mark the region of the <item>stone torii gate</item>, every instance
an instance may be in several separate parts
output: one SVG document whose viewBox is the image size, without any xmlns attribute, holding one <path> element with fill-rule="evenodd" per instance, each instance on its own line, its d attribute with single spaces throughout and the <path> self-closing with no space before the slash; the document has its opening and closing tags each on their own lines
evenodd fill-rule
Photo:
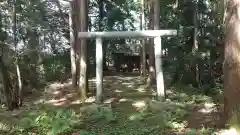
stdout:
<svg viewBox="0 0 240 135">
<path fill-rule="evenodd" d="M 157 97 L 159 100 L 164 98 L 165 96 L 165 92 L 163 75 L 162 64 L 162 52 L 161 37 L 164 36 L 168 36 L 177 35 L 177 30 L 147 30 L 143 31 L 121 31 L 101 32 L 79 32 L 78 34 L 78 38 L 82 39 L 87 38 L 95 38 L 96 40 L 96 89 L 97 87 L 96 96 L 96 101 L 99 102 L 102 100 L 103 86 L 103 55 L 102 42 L 102 38 L 154 38 L 154 42 L 155 62 L 156 73 L 157 91 Z"/>
</svg>

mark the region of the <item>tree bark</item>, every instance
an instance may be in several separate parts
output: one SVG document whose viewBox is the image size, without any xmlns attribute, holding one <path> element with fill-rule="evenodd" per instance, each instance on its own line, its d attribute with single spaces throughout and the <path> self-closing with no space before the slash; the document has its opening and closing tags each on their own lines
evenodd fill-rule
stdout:
<svg viewBox="0 0 240 135">
<path fill-rule="evenodd" d="M 18 95 L 17 94 L 18 98 L 18 106 L 22 106 L 22 99 L 23 101 L 22 92 L 22 84 L 21 75 L 18 62 L 18 59 L 19 55 L 18 57 L 17 42 L 17 30 L 16 26 L 17 24 L 16 9 L 16 0 L 13 0 L 13 41 L 15 48 L 15 65 L 17 77 L 18 87 L 17 89 L 18 93 L 17 91 Z"/>
<path fill-rule="evenodd" d="M 72 83 L 72 87 L 75 88 L 77 87 L 77 76 L 76 61 L 76 55 L 75 36 L 74 32 L 76 29 L 73 24 L 75 22 L 74 17 L 75 17 L 74 12 L 75 11 L 77 10 L 74 10 L 74 2 L 72 1 L 70 1 L 70 6 L 69 19 L 70 39 L 70 43 L 71 49 L 70 47 L 71 63 L 71 67 Z"/>
<path fill-rule="evenodd" d="M 11 84 L 10 76 L 8 70 L 8 69 L 4 62 L 3 58 L 3 54 L 5 50 L 2 48 L 0 59 L 0 73 L 2 78 L 3 84 L 4 94 L 6 99 L 6 103 L 8 110 L 13 110 L 15 108 L 19 107 L 18 105 L 17 94 L 15 90 L 13 88 Z"/>
<path fill-rule="evenodd" d="M 149 42 L 150 42 L 149 47 L 149 74 L 147 82 L 149 86 L 154 85 L 152 84 L 156 84 L 156 77 L 155 64 L 154 47 L 154 43 L 153 39 L 150 39 Z M 160 15 L 158 11 L 159 11 L 159 4 L 157 0 L 150 0 L 149 7 L 149 19 L 150 17 L 149 24 L 149 28 L 152 29 L 157 29 L 160 27 L 158 26 L 156 25 L 160 23 L 156 21 L 159 20 Z"/>
<path fill-rule="evenodd" d="M 103 22 L 104 16 L 104 1 L 102 0 L 98 0 L 99 8 L 99 22 L 98 26 L 99 24 L 98 29 L 99 31 L 103 31 L 104 29 L 104 20 Z M 107 44 L 105 40 L 103 38 L 103 52 L 104 50 L 103 55 L 103 69 L 104 71 L 107 70 L 107 63 L 106 65 L 107 61 L 107 57 L 106 59 L 107 55 L 106 56 L 107 52 Z"/>
<path fill-rule="evenodd" d="M 87 43 L 86 39 L 80 39 L 81 47 L 80 52 L 81 50 L 80 56 L 81 54 L 80 61 L 80 70 L 79 83 L 79 87 L 82 99 L 86 99 L 87 95 L 88 88 L 87 83 L 88 80 L 87 75 Z M 85 31 L 85 33 L 88 29 L 87 22 L 88 13 L 87 6 L 88 0 L 81 0 L 80 2 L 79 0 L 80 14 L 79 16 L 80 20 L 80 27 L 81 25 L 80 31 Z"/>
<path fill-rule="evenodd" d="M 39 73 L 38 66 L 39 68 L 38 62 L 40 57 L 39 50 L 38 34 L 36 29 L 32 29 L 28 28 L 27 31 L 27 35 L 29 36 L 28 45 L 29 46 L 27 46 L 29 50 L 32 50 L 28 53 L 29 61 L 30 59 L 29 64 L 30 64 L 34 65 L 29 68 L 30 72 L 29 76 L 30 82 L 33 87 L 37 87 L 38 85 L 39 77 L 38 79 L 39 75 Z"/>
<path fill-rule="evenodd" d="M 197 20 L 198 16 L 198 1 L 197 1 L 193 3 L 194 7 L 193 18 L 193 24 L 194 28 L 193 29 L 193 45 L 192 52 L 193 54 L 197 54 L 199 46 L 198 48 L 198 24 Z M 194 59 L 192 63 L 193 65 L 193 75 L 195 78 L 195 84 L 193 84 L 197 87 L 200 87 L 200 77 L 199 70 L 198 59 Z"/>
<path fill-rule="evenodd" d="M 225 22 L 225 37 L 224 58 L 223 68 L 224 76 L 224 107 L 225 117 L 226 123 L 227 123 L 232 120 L 232 113 L 238 110 L 239 111 L 240 100 L 239 95 L 240 97 L 240 73 L 239 75 L 240 67 L 240 56 L 239 58 L 240 50 L 239 51 L 240 43 L 240 11 L 240 1 L 238 0 L 228 0 L 227 3 L 226 15 Z M 237 118 L 234 119 L 239 119 L 239 115 L 234 114 Z"/>
<path fill-rule="evenodd" d="M 75 54 L 76 70 L 76 81 L 77 79 L 76 83 L 78 88 L 76 89 L 79 89 L 80 73 L 80 62 L 81 50 L 80 39 L 78 37 L 78 33 L 80 30 L 80 17 L 79 13 L 80 9 L 79 4 L 79 0 L 75 0 L 71 1 L 73 2 L 73 12 L 72 16 L 73 22 L 72 21 L 73 29 L 74 38 Z"/>
<path fill-rule="evenodd" d="M 103 25 L 104 9 L 104 5 L 103 0 L 98 0 L 99 8 L 99 25 L 98 23 L 99 27 L 98 29 L 100 30 L 98 31 L 103 31 L 104 30 Z"/>
<path fill-rule="evenodd" d="M 141 40 L 142 47 L 141 48 L 141 53 L 140 51 L 141 55 L 140 53 L 141 59 L 141 75 L 146 76 L 146 53 L 145 40 L 143 40 L 145 39 Z M 144 4 L 144 0 L 141 0 L 141 7 L 140 22 L 140 29 L 143 30 L 145 29 L 145 17 L 144 6 L 145 8 Z"/>
<path fill-rule="evenodd" d="M 104 29 L 104 19 L 103 21 L 105 12 L 104 9 L 104 0 L 98 0 L 99 8 L 99 31 L 103 31 Z M 108 70 L 107 63 L 107 48 L 108 44 L 106 39 L 105 41 L 104 38 L 102 42 L 103 42 L 103 69 L 104 71 Z"/>
</svg>

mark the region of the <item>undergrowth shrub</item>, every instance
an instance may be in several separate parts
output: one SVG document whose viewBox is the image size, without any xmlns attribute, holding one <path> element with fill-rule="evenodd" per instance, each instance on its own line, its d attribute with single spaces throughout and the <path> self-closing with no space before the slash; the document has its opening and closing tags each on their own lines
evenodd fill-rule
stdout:
<svg viewBox="0 0 240 135">
<path fill-rule="evenodd" d="M 203 128 L 199 130 L 195 129 L 191 129 L 185 133 L 187 134 L 185 135 L 217 135 L 217 132 L 210 128 L 204 128 L 203 126 Z"/>
<path fill-rule="evenodd" d="M 94 122 L 102 120 L 108 123 L 111 122 L 115 121 L 116 119 L 116 117 L 112 110 L 110 105 L 104 105 L 92 104 L 90 105 L 85 106 L 81 108 L 80 107 L 80 111 L 85 119 L 87 119 L 87 121 L 93 121 L 91 122 L 95 121 Z"/>
<path fill-rule="evenodd" d="M 169 128 L 173 129 L 180 128 L 184 128 L 186 125 L 185 121 L 183 121 L 183 120 L 188 113 L 187 106 L 184 106 L 180 104 L 176 104 L 173 102 L 163 102 L 165 103 L 158 102 L 154 102 L 149 105 L 148 110 L 151 110 L 152 113 L 152 110 L 158 110 L 152 114 L 155 119 L 158 119 L 160 127 L 164 129 L 165 128 Z M 163 108 L 161 109 L 155 109 L 157 108 Z M 161 103 L 161 107 L 159 107 L 160 105 Z"/>
<path fill-rule="evenodd" d="M 110 105 L 101 105 L 93 104 L 91 105 L 86 105 L 80 109 L 80 111 L 77 115 L 73 110 L 63 109 L 58 109 L 54 107 L 45 107 L 47 106 L 41 107 L 39 111 L 33 112 L 28 115 L 20 120 L 18 127 L 17 129 L 16 127 L 16 132 L 20 135 L 24 135 L 29 133 L 34 133 L 38 135 L 64 135 L 72 133 L 79 133 L 87 135 L 96 135 L 95 132 L 90 132 L 82 130 L 84 129 L 86 125 L 91 125 L 91 123 L 96 123 L 100 122 L 103 124 L 108 124 L 116 120 L 115 114 L 113 112 Z"/>
<path fill-rule="evenodd" d="M 66 133 L 71 131 L 75 128 L 79 126 L 80 127 L 82 123 L 82 122 L 79 116 L 74 113 L 75 112 L 71 110 L 57 109 L 46 109 L 28 115 L 27 117 L 22 118 L 19 125 L 20 129 L 19 128 L 20 133 L 24 133 L 31 132 L 40 135 L 56 135 Z"/>
<path fill-rule="evenodd" d="M 231 117 L 229 121 L 229 127 L 236 130 L 236 133 L 237 131 L 239 135 L 240 131 L 240 107 L 239 106 L 235 106 L 237 107 L 234 107 L 232 113 L 231 112 Z"/>
<path fill-rule="evenodd" d="M 215 87 L 208 91 L 212 92 L 210 94 L 210 96 L 212 96 L 214 100 L 215 101 L 219 103 L 223 103 L 224 96 L 223 91 L 224 87 L 223 84 L 216 84 L 216 87 Z"/>
<path fill-rule="evenodd" d="M 149 124 L 151 125 L 153 124 L 158 125 L 158 128 L 163 130 L 168 129 L 178 129 L 183 128 L 186 126 L 186 122 L 184 120 L 188 113 L 188 106 L 186 106 L 183 104 L 176 104 L 175 102 L 169 101 L 164 102 L 154 101 L 148 101 L 145 108 L 136 113 L 135 113 L 128 118 L 132 121 L 143 121 L 147 123 L 150 122 Z"/>
<path fill-rule="evenodd" d="M 172 129 L 177 130 L 184 130 L 187 125 L 186 118 L 189 112 L 191 113 L 194 108 L 194 105 L 201 103 L 210 102 L 211 98 L 202 94 L 198 94 L 199 92 L 190 88 L 186 91 L 182 90 L 172 90 L 168 96 L 166 102 L 153 101 L 149 100 L 145 102 L 146 106 L 135 112 L 131 116 L 131 114 L 122 115 L 116 110 L 113 111 L 110 104 L 95 104 L 85 105 L 79 109 L 79 116 L 70 110 L 54 109 L 45 109 L 36 113 L 25 118 L 21 122 L 21 128 L 22 133 L 25 132 L 33 131 L 37 134 L 42 135 L 48 134 L 65 135 L 69 135 L 66 133 L 78 133 L 81 135 L 102 135 L 100 134 L 109 135 L 142 135 L 147 134 L 151 135 L 160 134 L 168 134 Z M 210 132 L 205 129 L 201 131 L 201 134 L 206 134 Z M 193 134 L 197 132 L 194 131 L 189 131 L 188 135 L 189 134 Z M 124 117 L 127 115 L 128 118 Z"/>
<path fill-rule="evenodd" d="M 51 56 L 45 57 L 45 58 L 43 62 L 45 72 L 47 80 L 48 81 L 55 81 L 57 80 L 66 74 L 69 74 L 70 70 L 70 64 L 69 53 L 67 52 L 63 52 L 65 53 L 60 53 L 53 56 Z"/>
</svg>

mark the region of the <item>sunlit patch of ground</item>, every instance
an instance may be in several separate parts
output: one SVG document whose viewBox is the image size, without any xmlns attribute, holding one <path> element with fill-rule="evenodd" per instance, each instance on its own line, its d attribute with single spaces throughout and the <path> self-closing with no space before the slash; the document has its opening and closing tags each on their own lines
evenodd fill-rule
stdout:
<svg viewBox="0 0 240 135">
<path fill-rule="evenodd" d="M 240 132 L 234 128 L 231 128 L 231 129 L 219 131 L 218 134 L 219 135 L 240 135 Z"/>
</svg>

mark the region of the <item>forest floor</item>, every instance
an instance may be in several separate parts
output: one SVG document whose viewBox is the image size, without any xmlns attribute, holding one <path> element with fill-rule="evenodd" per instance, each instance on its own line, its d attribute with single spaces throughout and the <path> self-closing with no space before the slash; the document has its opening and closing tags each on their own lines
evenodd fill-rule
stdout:
<svg viewBox="0 0 240 135">
<path fill-rule="evenodd" d="M 222 114 L 222 104 L 214 102 L 213 98 L 202 94 L 203 92 L 194 89 L 190 87 L 172 88 L 167 88 L 167 98 L 166 102 L 159 102 L 154 100 L 155 91 L 147 87 L 144 82 L 145 79 L 139 76 L 117 75 L 119 76 L 108 76 L 104 77 L 104 94 L 105 100 L 103 105 L 94 104 L 95 99 L 94 95 L 95 87 L 95 82 L 94 78 L 89 80 L 89 98 L 83 102 L 79 100 L 76 91 L 72 89 L 69 81 L 63 84 L 57 83 L 50 84 L 43 90 L 36 91 L 25 100 L 24 107 L 18 110 L 10 111 L 5 111 L 4 109 L 0 109 L 0 133 L 8 132 L 17 126 L 23 118 L 28 117 L 31 112 L 35 112 L 43 109 L 43 105 L 48 106 L 73 110 L 77 114 L 81 113 L 90 115 L 83 120 L 83 125 L 75 129 L 76 135 L 80 134 L 95 135 L 99 134 L 104 135 L 124 134 L 129 135 L 141 135 L 146 134 L 159 135 L 163 134 L 184 135 L 198 135 L 212 134 L 219 131 L 221 123 L 220 119 Z"/>
</svg>

